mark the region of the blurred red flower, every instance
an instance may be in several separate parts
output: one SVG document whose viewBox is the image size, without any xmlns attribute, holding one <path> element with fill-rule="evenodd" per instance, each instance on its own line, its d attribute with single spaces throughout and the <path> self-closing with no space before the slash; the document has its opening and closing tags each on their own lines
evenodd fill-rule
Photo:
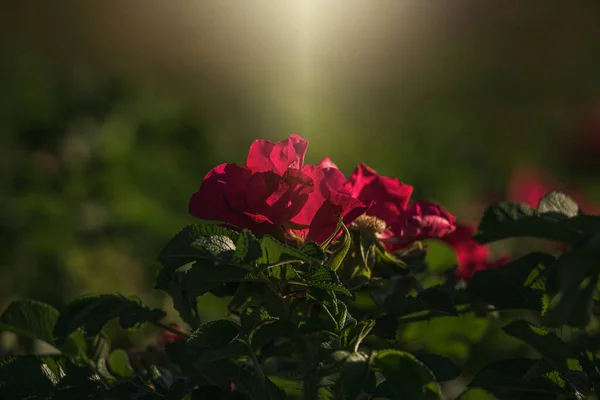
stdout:
<svg viewBox="0 0 600 400">
<path fill-rule="evenodd" d="M 495 268 L 504 264 L 509 260 L 507 256 L 493 262 L 489 262 L 490 256 L 489 248 L 476 242 L 472 237 L 476 229 L 476 227 L 457 224 L 455 231 L 445 236 L 441 240 L 454 248 L 457 259 L 457 267 L 454 272 L 456 280 L 469 280 L 476 271 Z"/>
<path fill-rule="evenodd" d="M 171 343 L 179 341 L 185 341 L 185 339 L 181 336 L 167 330 L 163 330 L 158 337 L 157 344 L 159 348 L 164 348 L 167 343 Z M 184 333 L 180 326 L 173 323 L 168 325 L 178 331 Z"/>
<path fill-rule="evenodd" d="M 541 198 L 548 193 L 554 191 L 561 191 L 569 196 L 578 203 L 584 212 L 592 214 L 600 214 L 600 210 L 597 205 L 593 204 L 581 194 L 574 190 L 568 188 L 561 184 L 537 167 L 529 166 L 518 168 L 509 180 L 507 192 L 508 192 L 508 199 L 512 201 L 524 203 L 534 208 L 537 207 Z"/>
</svg>

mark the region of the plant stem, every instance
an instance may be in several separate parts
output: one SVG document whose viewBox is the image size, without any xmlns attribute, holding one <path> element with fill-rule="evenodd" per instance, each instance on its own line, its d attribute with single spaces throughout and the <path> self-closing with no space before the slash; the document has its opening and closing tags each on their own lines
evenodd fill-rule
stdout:
<svg viewBox="0 0 600 400">
<path fill-rule="evenodd" d="M 249 355 L 253 363 L 255 370 L 260 381 L 261 387 L 263 390 L 265 394 L 267 394 L 266 383 L 266 377 L 262 369 L 254 351 L 250 343 L 248 343 L 248 345 Z"/>
<path fill-rule="evenodd" d="M 152 321 L 151 323 L 156 326 L 162 329 L 170 332 L 186 340 L 190 337 L 189 335 L 174 328 L 159 321 Z"/>
<path fill-rule="evenodd" d="M 445 316 L 435 312 L 427 312 L 427 313 L 413 317 L 399 318 L 399 323 L 406 323 L 424 321 L 436 317 Z M 470 305 L 460 310 L 457 310 L 457 314 L 461 315 L 476 311 Z M 484 310 L 487 314 L 498 310 L 492 307 L 491 307 L 486 310 Z"/>
</svg>

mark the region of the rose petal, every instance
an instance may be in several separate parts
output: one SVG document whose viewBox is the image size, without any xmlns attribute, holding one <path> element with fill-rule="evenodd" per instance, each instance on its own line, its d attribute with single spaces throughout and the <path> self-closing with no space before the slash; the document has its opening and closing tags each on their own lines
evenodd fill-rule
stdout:
<svg viewBox="0 0 600 400">
<path fill-rule="evenodd" d="M 301 169 L 303 165 L 305 156 L 308 146 L 308 142 L 297 135 L 291 134 L 289 138 L 276 143 L 266 140 L 256 140 L 251 145 L 247 159 L 246 166 L 253 172 L 258 172 L 273 171 L 282 176 L 288 168 L 292 168 Z"/>
<path fill-rule="evenodd" d="M 397 220 L 407 206 L 413 190 L 412 186 L 402 183 L 397 179 L 378 175 L 376 171 L 361 162 L 353 172 L 348 181 L 347 186 L 351 192 L 352 196 L 360 200 L 365 204 L 375 203 L 369 210 L 368 215 L 374 216 L 383 220 L 390 225 Z"/>
<path fill-rule="evenodd" d="M 275 167 L 276 171 L 282 175 L 289 168 L 302 169 L 306 152 L 308 147 L 308 141 L 295 134 L 291 134 L 287 140 L 276 143 L 270 156 L 271 161 Z"/>
<path fill-rule="evenodd" d="M 346 194 L 335 192 L 331 192 L 326 200 L 317 212 L 311 223 L 306 236 L 306 240 L 321 243 L 327 239 L 334 231 L 338 222 L 338 218 L 336 214 L 340 215 L 345 225 L 348 225 L 365 212 L 369 208 L 364 203 Z"/>
<path fill-rule="evenodd" d="M 395 236 L 396 249 L 406 246 L 415 241 L 419 241 L 434 238 L 439 238 L 447 235 L 453 232 L 455 228 L 455 217 L 438 205 L 431 202 L 418 202 L 410 205 L 402 214 L 399 220 L 391 224 L 391 228 Z"/>
<path fill-rule="evenodd" d="M 490 252 L 488 247 L 480 244 L 472 238 L 476 228 L 469 226 L 459 224 L 451 234 L 444 236 L 441 240 L 453 247 L 456 253 L 457 261 L 457 267 L 455 271 L 455 276 L 456 280 L 469 280 L 476 271 L 487 269 L 495 268 L 504 264 L 508 261 L 508 258 L 503 258 L 492 263 L 487 262 L 490 256 Z"/>
<path fill-rule="evenodd" d="M 270 155 L 275 145 L 273 142 L 266 140 L 255 140 L 252 144 L 249 150 L 246 163 L 246 167 L 248 168 L 253 172 L 262 172 L 272 170 L 274 169 L 274 166 L 270 159 Z"/>
<path fill-rule="evenodd" d="M 242 223 L 239 214 L 234 211 L 231 207 L 228 198 L 228 193 L 231 189 L 228 184 L 237 182 L 231 180 L 234 174 L 238 180 L 244 174 L 237 170 L 242 167 L 233 164 L 221 164 L 213 169 L 207 174 L 198 191 L 191 196 L 189 204 L 189 211 L 191 215 L 201 219 L 219 221 L 238 226 Z"/>
<path fill-rule="evenodd" d="M 332 168 L 339 169 L 335 163 L 327 156 L 323 160 L 322 159 L 318 165 L 319 167 L 324 168 Z"/>
</svg>

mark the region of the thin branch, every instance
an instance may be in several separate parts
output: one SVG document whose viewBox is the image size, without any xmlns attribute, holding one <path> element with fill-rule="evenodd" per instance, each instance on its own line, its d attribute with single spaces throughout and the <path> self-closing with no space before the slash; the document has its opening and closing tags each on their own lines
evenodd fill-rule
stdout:
<svg viewBox="0 0 600 400">
<path fill-rule="evenodd" d="M 252 347 L 248 341 L 248 345 L 249 355 L 251 359 L 254 366 L 256 372 L 260 381 L 261 386 L 265 393 L 266 393 L 266 377 L 262 369 L 254 351 Z"/>
<path fill-rule="evenodd" d="M 411 317 L 401 318 L 398 319 L 399 323 L 407 323 L 423 321 L 436 317 L 449 316 L 453 315 L 446 315 L 433 311 L 431 311 L 424 314 Z M 456 311 L 458 315 L 466 314 L 470 312 L 480 311 L 472 308 L 473 307 L 469 305 L 464 308 Z M 496 308 L 491 307 L 483 311 L 487 313 L 498 311 Z"/>
</svg>

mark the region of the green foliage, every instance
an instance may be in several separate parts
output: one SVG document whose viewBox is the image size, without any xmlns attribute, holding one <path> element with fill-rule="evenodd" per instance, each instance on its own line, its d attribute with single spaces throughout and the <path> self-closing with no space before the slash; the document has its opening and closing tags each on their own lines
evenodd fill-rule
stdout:
<svg viewBox="0 0 600 400">
<path fill-rule="evenodd" d="M 536 210 L 521 203 L 503 202 L 492 205 L 485 211 L 475 237 L 481 244 L 511 237 L 521 237 L 526 236 L 568 242 L 572 242 L 577 239 L 578 233 L 592 224 L 598 224 L 598 219 L 582 214 L 576 202 L 561 192 L 552 192 L 542 197 Z"/>
<path fill-rule="evenodd" d="M 431 371 L 422 363 L 412 355 L 398 350 L 385 350 L 377 352 L 374 357 L 373 362 L 375 371 L 380 372 L 387 380 L 377 386 L 380 394 L 389 395 L 390 391 L 395 398 L 404 399 L 423 399 L 441 397 L 441 390 L 435 381 L 435 377 Z"/>
<path fill-rule="evenodd" d="M 58 344 L 63 343 L 70 334 L 80 328 L 84 329 L 89 335 L 97 335 L 107 323 L 117 317 L 120 324 L 125 329 L 133 328 L 144 322 L 154 322 L 164 318 L 165 314 L 162 310 L 155 309 L 153 310 L 142 304 L 141 300 L 134 296 L 126 297 L 119 294 L 106 294 L 102 295 L 88 295 L 80 297 L 67 305 L 58 318 L 54 327 L 53 333 Z"/>
<path fill-rule="evenodd" d="M 107 361 L 107 364 L 111 374 L 119 379 L 123 380 L 127 380 L 131 379 L 135 377 L 135 372 L 131 366 L 129 362 L 128 355 L 124 350 L 120 349 L 115 349 L 110 355 Z"/>
<path fill-rule="evenodd" d="M 0 329 L 50 344 L 60 353 L 52 356 L 17 356 L 4 360 L 0 366 L 0 396 L 11 391 L 22 397 L 57 398 L 135 398 L 143 395 L 145 399 L 242 398 L 253 399 L 444 399 L 444 382 L 471 382 L 459 398 L 539 399 L 593 395 L 600 386 L 599 359 L 584 345 L 593 332 L 552 330 L 556 327 L 572 326 L 589 329 L 596 316 L 599 244 L 595 217 L 583 215 L 573 201 L 559 192 L 545 196 L 536 210 L 512 203 L 499 203 L 486 210 L 476 237 L 483 241 L 525 236 L 568 241 L 569 250 L 558 256 L 535 250 L 494 268 L 476 271 L 469 281 L 457 284 L 453 278 L 441 279 L 439 265 L 432 274 L 422 255 L 428 249 L 417 246 L 391 254 L 372 232 L 350 231 L 340 222 L 341 235 L 322 246 L 312 243 L 295 246 L 268 235 L 258 237 L 246 230 L 237 231 L 212 224 L 189 225 L 177 234 L 157 257 L 162 266 L 155 286 L 168 294 L 190 330 L 170 327 L 163 322 L 165 312 L 144 305 L 139 298 L 114 293 L 79 297 L 59 311 L 44 303 L 26 300 L 15 301 L 0 315 Z M 106 332 L 119 328 L 136 335 L 149 324 L 163 330 L 154 350 L 137 353 L 122 344 L 111 345 Z M 491 352 L 495 349 L 476 348 L 487 334 L 515 350 L 513 358 L 498 353 L 483 369 L 468 370 L 464 362 L 469 351 Z M 210 293 L 227 300 L 227 317 L 205 322 L 199 301 Z M 352 286 L 359 274 L 363 283 Z M 438 280 L 425 279 L 438 273 Z"/>
<path fill-rule="evenodd" d="M 0 317 L 0 331 L 8 331 L 34 339 L 38 339 L 56 347 L 64 353 L 76 357 L 86 357 L 87 347 L 86 339 L 82 331 L 78 330 L 72 331 L 61 343 L 57 343 L 53 330 L 59 318 L 59 312 L 49 305 L 41 302 L 29 300 L 20 300 L 10 304 Z"/>
</svg>

